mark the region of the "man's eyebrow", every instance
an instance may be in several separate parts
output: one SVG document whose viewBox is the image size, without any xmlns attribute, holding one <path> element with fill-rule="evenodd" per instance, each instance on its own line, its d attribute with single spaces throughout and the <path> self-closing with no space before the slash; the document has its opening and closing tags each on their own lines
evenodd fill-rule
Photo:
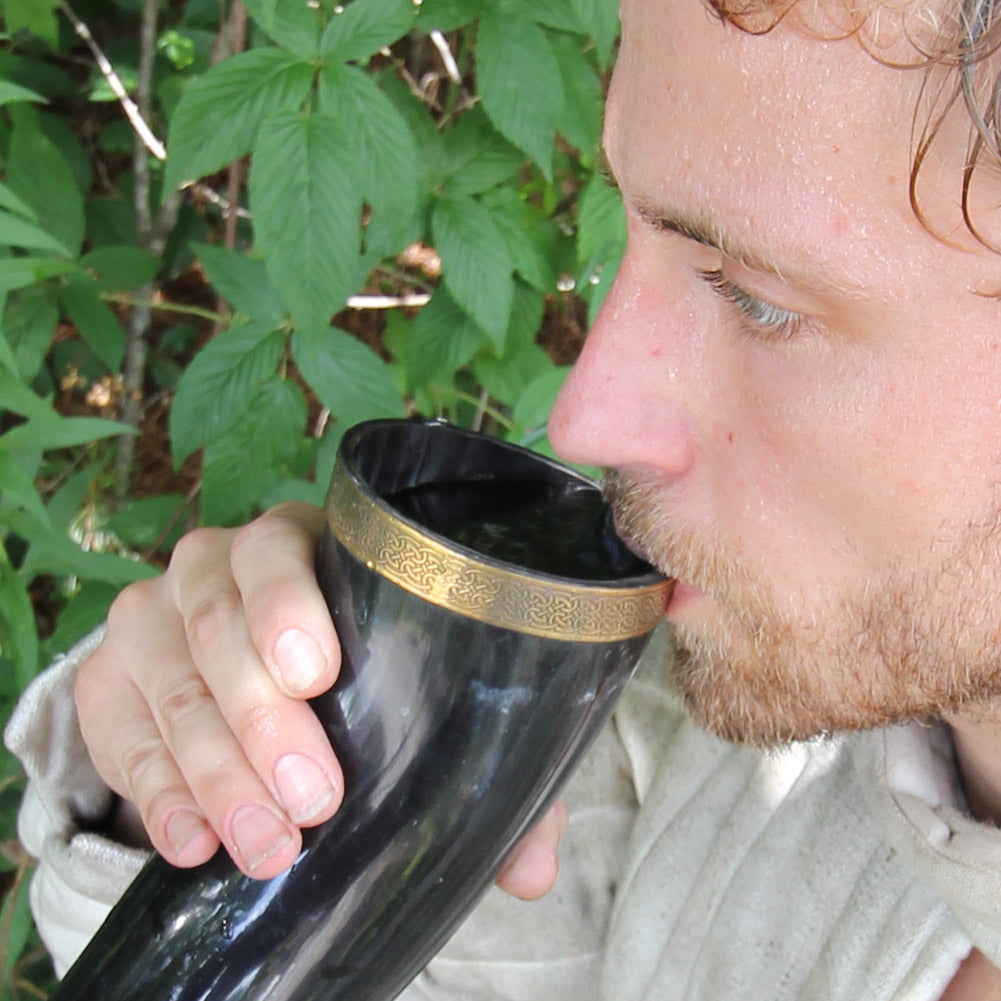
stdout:
<svg viewBox="0 0 1001 1001">
<path fill-rule="evenodd" d="M 727 257 L 753 270 L 772 273 L 781 278 L 784 271 L 771 256 L 730 235 L 720 226 L 706 219 L 678 212 L 670 211 L 649 204 L 641 203 L 634 208 L 648 226 L 661 231 L 678 235 L 712 249 L 719 251 Z"/>
<path fill-rule="evenodd" d="M 751 270 L 776 276 L 782 281 L 793 281 L 818 290 L 852 295 L 865 294 L 866 288 L 864 284 L 840 267 L 831 275 L 818 274 L 814 269 L 807 273 L 794 262 L 784 265 L 763 246 L 734 235 L 710 218 L 667 209 L 647 203 L 640 203 L 633 208 L 648 226 L 661 231 L 675 234 L 717 251 Z"/>
<path fill-rule="evenodd" d="M 641 200 L 633 203 L 633 209 L 647 225 L 654 229 L 675 234 L 717 251 L 751 270 L 771 274 L 784 281 L 799 277 L 804 284 L 822 290 L 856 295 L 867 293 L 865 284 L 839 267 L 835 276 L 827 277 L 814 273 L 797 275 L 800 269 L 794 264 L 786 267 L 764 248 L 730 233 L 717 221 L 701 213 L 690 213 Z M 597 150 L 596 170 L 610 186 L 622 192 L 603 145 Z"/>
</svg>

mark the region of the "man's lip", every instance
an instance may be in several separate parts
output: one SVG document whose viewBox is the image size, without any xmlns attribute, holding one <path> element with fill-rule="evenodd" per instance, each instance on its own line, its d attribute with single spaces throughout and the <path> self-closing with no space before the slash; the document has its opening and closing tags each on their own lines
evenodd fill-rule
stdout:
<svg viewBox="0 0 1001 1001">
<path fill-rule="evenodd" d="M 687 606 L 705 597 L 704 592 L 690 584 L 679 580 L 672 580 L 671 587 L 665 614 L 669 618 L 683 610 Z"/>
</svg>

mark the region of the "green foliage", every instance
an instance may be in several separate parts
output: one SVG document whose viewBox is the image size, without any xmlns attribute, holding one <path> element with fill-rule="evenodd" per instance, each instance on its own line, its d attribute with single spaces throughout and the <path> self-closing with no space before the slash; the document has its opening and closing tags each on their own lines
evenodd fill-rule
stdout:
<svg viewBox="0 0 1001 1001">
<path fill-rule="evenodd" d="M 194 524 L 236 524 L 284 497 L 321 501 L 338 439 L 351 423 L 384 415 L 434 414 L 546 450 L 545 424 L 573 348 L 558 343 L 560 330 L 579 329 L 600 304 L 622 253 L 624 226 L 619 199 L 596 172 L 603 94 L 618 28 L 615 0 L 352 0 L 346 4 L 243 0 L 249 19 L 239 52 L 226 51 L 235 1 L 183 0 L 167 5 L 117 0 L 112 18 L 93 0 L 72 4 L 136 101 L 142 122 L 127 116 L 112 81 L 56 0 L 0 0 L 0 724 L 42 663 L 99 623 L 120 586 L 156 572 L 179 535 Z M 16 761 L 0 757 L 0 884 L 8 890 L 0 916 L 0 998 L 43 997 L 51 980 L 25 904 L 28 862 L 17 848 L 12 822 L 22 781 Z M 153 52 L 140 52 L 142 10 L 158 6 Z M 137 137 L 142 123 L 152 134 L 145 147 Z"/>
</svg>

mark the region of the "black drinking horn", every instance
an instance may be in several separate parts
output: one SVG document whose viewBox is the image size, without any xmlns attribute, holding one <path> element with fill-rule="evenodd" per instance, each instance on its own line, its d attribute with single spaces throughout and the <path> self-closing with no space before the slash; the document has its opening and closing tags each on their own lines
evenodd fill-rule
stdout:
<svg viewBox="0 0 1001 1001">
<path fill-rule="evenodd" d="M 616 539 L 597 487 L 589 479 L 529 451 L 439 422 L 388 420 L 361 424 L 344 434 L 326 504 L 328 530 L 318 549 L 317 572 L 342 643 L 344 664 L 334 690 L 312 702 L 343 765 L 347 795 L 332 820 L 304 833 L 304 849 L 291 870 L 267 882 L 243 877 L 221 851 L 206 866 L 178 871 L 157 857 L 146 865 L 52 997 L 57 1001 L 391 1001 L 426 964 L 486 890 L 514 841 L 547 809 L 573 764 L 605 722 L 663 612 L 670 585 Z"/>
</svg>

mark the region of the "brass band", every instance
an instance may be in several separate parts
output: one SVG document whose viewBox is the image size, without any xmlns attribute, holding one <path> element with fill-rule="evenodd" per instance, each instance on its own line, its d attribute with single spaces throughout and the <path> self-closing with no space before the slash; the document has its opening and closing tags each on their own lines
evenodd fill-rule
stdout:
<svg viewBox="0 0 1001 1001">
<path fill-rule="evenodd" d="M 638 586 L 591 585 L 538 577 L 475 558 L 423 533 L 382 505 L 376 504 L 338 462 L 326 500 L 326 518 L 335 537 L 356 558 L 377 573 L 418 597 L 482 622 L 528 634 L 565 641 L 610 642 L 645 634 L 656 626 L 664 614 L 669 588 L 666 580 Z"/>
</svg>

